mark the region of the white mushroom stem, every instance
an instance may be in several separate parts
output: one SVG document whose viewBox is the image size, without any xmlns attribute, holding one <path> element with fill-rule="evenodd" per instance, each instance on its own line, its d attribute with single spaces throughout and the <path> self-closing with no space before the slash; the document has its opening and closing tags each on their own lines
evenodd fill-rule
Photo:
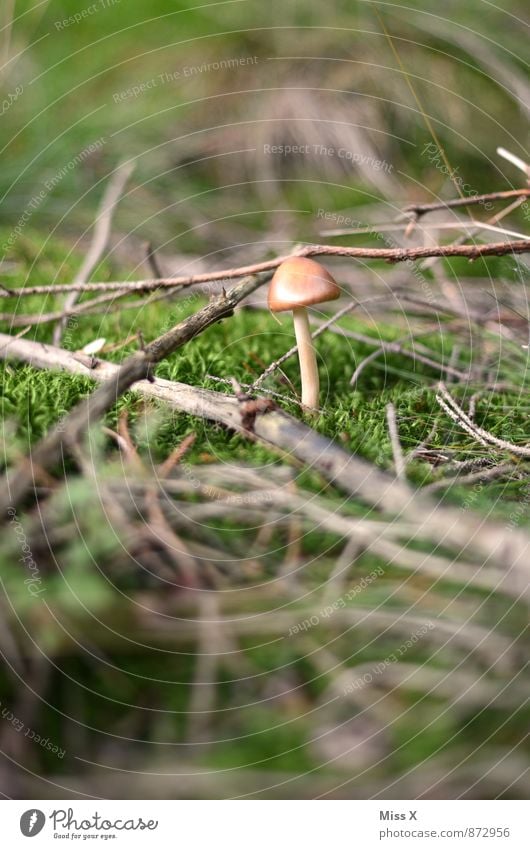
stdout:
<svg viewBox="0 0 530 849">
<path fill-rule="evenodd" d="M 304 406 L 312 408 L 318 408 L 319 386 L 319 378 L 315 350 L 309 324 L 306 307 L 293 308 L 293 318 L 300 365 L 302 390 L 301 401 Z"/>
</svg>

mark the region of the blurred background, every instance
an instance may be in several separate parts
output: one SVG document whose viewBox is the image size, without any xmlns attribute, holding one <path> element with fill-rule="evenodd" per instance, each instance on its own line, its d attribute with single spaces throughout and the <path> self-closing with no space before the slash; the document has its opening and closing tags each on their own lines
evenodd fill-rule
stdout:
<svg viewBox="0 0 530 849">
<path fill-rule="evenodd" d="M 11 105 L 3 110 L 2 216 L 10 225 L 46 178 L 51 179 L 89 146 L 102 142 L 83 163 L 67 172 L 32 215 L 31 225 L 60 235 L 91 225 L 102 181 L 120 158 L 137 156 L 136 186 L 119 219 L 125 231 L 156 240 L 177 252 L 233 248 L 236 235 L 251 242 L 265 230 L 289 239 L 313 225 L 314 210 L 357 207 L 381 200 L 397 205 L 454 190 L 450 181 L 422 150 L 434 139 L 417 103 L 422 104 L 451 164 L 472 187 L 494 190 L 517 180 L 517 174 L 494 154 L 499 144 L 525 157 L 529 105 L 525 46 L 528 32 L 522 4 L 507 2 L 502 10 L 484 2 L 434 4 L 413 2 L 404 6 L 365 2 L 322 4 L 234 2 L 186 5 L 155 0 L 148 5 L 123 0 L 85 5 L 54 0 L 32 4 L 10 0 L 3 5 L 4 29 L 3 95 Z M 311 144 L 310 152 L 282 156 L 263 152 L 266 145 Z M 359 154 L 357 161 L 314 151 L 312 145 Z M 401 66 L 382 28 L 382 22 L 394 40 Z M 68 18 L 87 12 L 78 23 Z"/>
<path fill-rule="evenodd" d="M 0 545 L 3 595 L 0 646 L 6 662 L 0 676 L 1 792 L 10 797 L 224 798 L 233 797 L 524 797 L 528 795 L 527 608 L 516 593 L 495 592 L 495 578 L 450 570 L 451 556 L 442 548 L 418 548 L 402 563 L 344 538 L 329 517 L 340 510 L 348 520 L 368 515 L 308 471 L 284 467 L 273 452 L 190 417 L 141 406 L 127 396 L 92 438 L 84 460 L 67 460 L 42 514 L 30 508 L 13 517 Z M 529 97 L 527 4 L 506 0 L 501 8 L 483 0 L 396 3 L 232 0 L 209 3 L 126 0 L 3 0 L 0 12 L 0 223 L 2 284 L 69 283 L 82 265 L 102 196 L 119 163 L 135 162 L 115 215 L 109 246 L 91 276 L 94 281 L 153 277 L 152 250 L 166 276 L 242 265 L 288 251 L 293 243 L 426 244 L 457 238 L 484 209 L 436 213 L 409 237 L 385 229 L 406 205 L 526 186 L 526 176 L 495 152 L 500 145 L 527 161 Z M 350 337 L 331 336 L 319 346 L 327 405 L 318 427 L 384 469 L 393 467 L 384 409 L 391 400 L 397 406 L 403 446 L 439 452 L 412 461 L 409 475 L 416 485 L 434 484 L 443 449 L 456 461 L 481 460 L 486 453 L 448 419 L 438 427 L 433 368 L 392 352 L 350 388 L 351 373 L 372 350 L 366 336 L 390 342 L 420 331 L 430 357 L 461 372 L 477 365 L 504 382 L 507 392 L 476 401 L 484 423 L 502 438 L 528 440 L 526 264 L 523 259 L 438 263 L 415 278 L 410 268 L 335 260 L 331 265 L 347 296 L 363 299 L 407 285 L 425 300 L 469 306 L 484 318 L 479 334 L 468 323 L 443 326 L 420 310 L 370 308 L 344 326 Z M 292 343 L 291 329 L 269 317 L 261 289 L 242 311 L 160 366 L 159 376 L 230 391 L 212 378 L 251 380 Z M 3 365 L 4 468 L 13 463 L 91 387 L 87 379 Z M 198 291 L 191 300 L 153 302 L 79 319 L 63 339 L 71 351 L 103 337 L 107 358 L 118 361 L 137 344 L 138 330 L 150 339 L 204 303 Z M 528 525 L 529 484 L 520 468 L 506 482 L 457 488 L 446 499 L 523 531 Z M 166 515 L 173 537 L 158 514 L 148 514 L 159 541 L 147 536 L 139 516 L 149 476 L 191 432 L 187 464 L 174 474 L 180 489 L 164 491 L 179 510 Z M 329 523 L 282 509 L 268 522 L 272 491 L 286 489 L 325 499 Z M 239 492 L 248 513 L 202 513 L 195 480 Z M 3 332 L 20 332 L 27 314 L 59 307 L 61 298 L 26 299 L 1 316 Z M 21 549 L 46 591 L 41 605 L 20 581 Z M 299 415 L 291 393 L 297 366 L 289 364 L 275 389 L 289 395 L 285 408 Z M 529 212 L 523 203 L 502 223 L 517 234 L 528 232 Z M 126 420 L 143 466 L 140 472 L 120 450 Z M 51 343 L 52 327 L 33 323 L 27 338 Z M 515 330 L 499 321 L 500 308 L 524 319 Z M 181 576 L 201 562 L 201 579 L 188 585 Z M 439 558 L 425 571 L 418 565 L 422 551 Z M 258 466 L 262 480 L 236 470 Z M 503 241 L 508 233 L 486 232 L 486 240 Z M 325 230 L 365 230 L 337 237 Z"/>
</svg>

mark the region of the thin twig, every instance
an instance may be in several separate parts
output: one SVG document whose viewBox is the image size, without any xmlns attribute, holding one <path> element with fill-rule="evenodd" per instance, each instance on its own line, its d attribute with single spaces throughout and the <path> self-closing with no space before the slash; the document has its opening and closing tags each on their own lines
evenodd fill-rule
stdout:
<svg viewBox="0 0 530 849">
<path fill-rule="evenodd" d="M 492 216 L 488 219 L 487 223 L 493 225 L 497 224 L 513 211 L 523 204 L 525 200 L 524 196 L 516 199 L 509 205 Z M 477 227 L 476 230 L 472 230 L 466 235 L 464 234 L 452 243 L 458 245 L 464 244 L 468 238 L 477 235 L 481 232 L 481 227 Z M 430 258 L 420 264 L 420 270 L 427 270 L 433 267 L 440 260 L 437 258 Z"/>
<path fill-rule="evenodd" d="M 497 147 L 497 154 L 503 158 L 508 161 L 521 171 L 530 179 L 530 165 L 520 158 L 509 151 L 502 147 Z"/>
<path fill-rule="evenodd" d="M 470 376 L 466 373 L 461 371 L 450 364 L 445 364 L 438 361 L 415 350 L 411 350 L 402 346 L 399 341 L 383 341 L 352 331 L 341 328 L 337 328 L 329 327 L 330 331 L 346 338 L 352 338 L 363 343 L 378 346 L 378 354 L 386 351 L 402 355 L 422 363 L 430 367 L 453 376 L 461 380 L 465 380 Z M 430 334 L 433 329 L 428 329 L 413 337 L 407 336 L 402 339 L 416 341 L 417 336 Z M 427 350 L 425 346 L 421 346 L 423 350 Z"/>
<path fill-rule="evenodd" d="M 488 443 L 478 435 L 476 431 L 472 425 L 468 425 L 464 418 L 455 410 L 448 405 L 443 398 L 438 395 L 435 398 L 440 406 L 454 422 L 458 424 L 470 435 L 476 440 L 480 442 L 483 446 L 487 446 Z"/>
<path fill-rule="evenodd" d="M 403 208 L 403 213 L 413 213 L 419 217 L 434 211 L 458 207 L 466 207 L 491 201 L 496 201 L 514 198 L 530 196 L 530 188 L 522 188 L 520 189 L 494 192 L 443 201 L 428 203 L 410 204 Z"/>
<path fill-rule="evenodd" d="M 437 417 L 426 437 L 414 448 L 410 450 L 406 456 L 406 460 L 407 464 L 411 462 L 418 457 L 421 457 L 425 452 L 429 452 L 428 446 L 429 446 L 437 431 L 439 423 L 439 418 Z"/>
<path fill-rule="evenodd" d="M 302 408 L 303 406 L 299 398 L 292 396 L 288 396 L 266 388 L 260 387 L 260 392 L 287 403 L 293 403 Z M 206 377 L 211 381 L 233 387 L 233 379 L 222 378 L 207 373 Z M 255 392 L 255 384 L 241 383 L 238 385 L 244 390 L 250 393 Z"/>
<path fill-rule="evenodd" d="M 129 447 L 123 437 L 117 432 L 105 426 L 102 427 L 102 432 L 109 436 L 109 437 L 115 441 L 117 445 L 127 458 L 130 459 Z"/>
<path fill-rule="evenodd" d="M 478 400 L 482 393 L 480 389 L 473 394 L 469 400 L 468 405 L 468 416 L 471 421 L 473 421 L 475 417 L 477 400 Z"/>
<path fill-rule="evenodd" d="M 153 243 L 149 242 L 146 246 L 146 259 L 149 266 L 155 277 L 156 278 L 162 278 L 163 275 Z"/>
<path fill-rule="evenodd" d="M 0 357 L 2 352 L 2 351 L 10 345 L 14 339 L 18 339 L 23 337 L 28 333 L 30 328 L 24 328 L 16 334 L 12 336 L 7 336 L 3 337 L 7 340 L 0 348 Z"/>
<path fill-rule="evenodd" d="M 467 219 L 456 219 L 450 222 L 440 222 L 429 225 L 422 225 L 421 232 L 426 233 L 431 231 L 452 230 L 466 230 L 462 238 L 467 239 L 481 231 L 485 230 L 518 239 L 527 240 L 527 235 L 515 230 L 501 227 L 468 217 Z M 402 223 L 388 223 L 384 222 L 361 228 L 351 229 L 346 228 L 320 231 L 319 235 L 327 237 L 333 237 L 347 235 L 362 235 L 374 233 L 397 232 L 403 229 Z"/>
<path fill-rule="evenodd" d="M 515 230 L 501 227 L 485 222 L 470 218 L 462 219 L 447 222 L 440 222 L 428 225 L 422 225 L 420 232 L 424 234 L 432 231 L 451 230 L 465 230 L 463 237 L 464 241 L 474 235 L 485 230 L 518 239 L 526 240 L 527 235 Z M 403 230 L 403 223 L 375 223 L 369 227 L 350 229 L 346 228 L 320 231 L 319 235 L 327 237 L 334 237 L 346 235 L 352 236 L 379 233 L 377 234 L 399 232 Z"/>
<path fill-rule="evenodd" d="M 402 448 L 400 441 L 395 408 L 393 404 L 389 403 L 386 408 L 387 420 L 394 461 L 394 465 L 397 477 L 401 480 L 406 479 L 406 466 Z"/>
<path fill-rule="evenodd" d="M 367 366 L 385 352 L 386 348 L 379 346 L 378 348 L 363 359 L 355 369 L 350 379 L 350 385 L 355 386 L 361 374 Z"/>
<path fill-rule="evenodd" d="M 93 315 L 103 312 L 106 314 L 109 312 L 108 308 L 103 310 L 93 308 L 108 304 L 112 304 L 119 299 L 127 296 L 131 293 L 123 292 L 113 293 L 103 294 L 81 304 L 76 304 L 71 307 L 46 313 L 29 314 L 15 313 L 0 313 L 0 320 L 9 322 L 11 328 L 26 325 L 31 326 L 36 326 L 52 322 L 65 320 L 73 316 L 88 314 Z M 132 306 L 136 308 L 140 308 L 140 304 L 137 300 Z M 123 309 L 124 307 L 121 303 L 119 308 Z"/>
<path fill-rule="evenodd" d="M 385 352 L 395 353 L 410 357 L 430 367 L 448 374 L 461 380 L 467 380 L 470 375 L 457 369 L 451 364 L 446 365 L 415 351 L 411 351 L 403 347 L 401 343 L 410 339 L 410 333 L 405 336 L 392 342 L 378 342 L 378 340 L 372 340 L 373 344 L 378 344 L 377 349 L 362 360 L 356 368 L 350 379 L 350 385 L 354 386 L 358 381 L 361 374 L 367 366 Z M 350 331 L 344 331 L 344 336 L 350 336 Z M 429 330 L 424 333 L 429 333 L 433 331 Z"/>
<path fill-rule="evenodd" d="M 172 584 L 179 589 L 188 589 L 197 587 L 199 583 L 197 562 L 187 545 L 170 525 L 167 521 L 156 495 L 156 490 L 154 486 L 146 492 L 148 519 L 145 530 L 156 544 L 162 544 L 168 555 L 175 565 L 178 571 L 178 579 L 173 578 Z"/>
<path fill-rule="evenodd" d="M 181 460 L 194 443 L 196 439 L 196 433 L 190 433 L 182 440 L 159 467 L 158 470 L 159 477 L 163 479 L 166 478 L 173 469 Z"/>
<path fill-rule="evenodd" d="M 114 171 L 103 196 L 99 209 L 90 246 L 82 265 L 74 280 L 75 284 L 85 284 L 100 261 L 107 246 L 110 237 L 113 214 L 127 183 L 135 168 L 135 161 L 123 161 Z M 53 339 L 54 345 L 59 345 L 66 325 L 66 318 L 62 317 L 54 330 Z M 79 292 L 72 289 L 65 300 L 64 311 L 71 309 L 75 304 L 79 296 Z"/>
<path fill-rule="evenodd" d="M 477 471 L 481 469 L 491 468 L 492 466 L 496 465 L 493 457 L 484 456 L 461 460 L 448 459 L 444 466 L 444 471 L 449 474 L 458 475 Z"/>
<path fill-rule="evenodd" d="M 135 465 L 138 470 L 142 468 L 143 464 L 135 444 L 134 443 L 129 430 L 128 423 L 129 414 L 127 409 L 124 409 L 120 414 L 118 420 L 118 435 L 125 446 L 125 453 L 129 462 Z"/>
<path fill-rule="evenodd" d="M 346 305 L 335 313 L 318 327 L 311 335 L 313 340 L 317 338 L 335 323 L 343 317 L 359 307 L 375 301 L 386 301 L 388 296 L 383 295 L 373 297 L 361 302 L 356 300 Z M 297 345 L 295 345 L 279 358 L 270 364 L 252 384 L 251 389 L 255 390 L 261 387 L 262 383 L 288 359 L 297 353 Z"/>
<path fill-rule="evenodd" d="M 0 292 L 0 297 L 26 297 L 30 295 L 57 294 L 74 291 L 85 292 L 119 291 L 144 292 L 159 288 L 186 287 L 203 283 L 226 281 L 263 272 L 273 271 L 287 259 L 293 256 L 309 257 L 322 256 L 361 259 L 383 260 L 392 263 L 397 263 L 433 257 L 463 257 L 471 261 L 488 256 L 503 256 L 530 253 L 530 239 L 470 245 L 461 245 L 455 244 L 406 248 L 369 248 L 328 245 L 308 245 L 297 249 L 293 253 L 244 266 L 192 275 L 147 280 L 60 284 L 29 286 Z"/>
<path fill-rule="evenodd" d="M 487 469 L 482 469 L 466 475 L 462 475 L 452 476 L 432 483 L 424 487 L 422 491 L 426 493 L 437 492 L 456 485 L 461 486 L 469 485 L 477 483 L 485 483 L 505 477 L 508 475 L 514 475 L 516 468 L 513 463 L 503 463 Z"/>
<path fill-rule="evenodd" d="M 140 310 L 145 306 L 149 306 L 160 301 L 170 299 L 174 293 L 175 289 L 168 289 L 159 294 L 154 290 L 145 298 L 127 303 L 123 303 L 124 298 L 131 297 L 132 293 L 126 290 L 121 292 L 113 292 L 93 298 L 81 304 L 77 304 L 68 310 L 62 310 L 46 313 L 28 314 L 14 313 L 0 313 L 0 321 L 8 321 L 11 327 L 25 326 L 29 327 L 57 321 L 63 318 L 80 315 L 95 315 L 102 314 L 106 316 L 115 311 L 122 311 L 130 309 Z M 106 303 L 110 306 L 105 307 Z"/>
<path fill-rule="evenodd" d="M 494 445 L 502 449 L 523 457 L 530 457 L 530 447 L 526 446 L 520 446 L 505 440 L 496 437 L 488 431 L 480 427 L 474 423 L 447 390 L 443 384 L 440 384 L 439 389 L 441 395 L 437 395 L 437 401 L 455 421 L 456 421 L 470 434 L 483 445 Z"/>
</svg>

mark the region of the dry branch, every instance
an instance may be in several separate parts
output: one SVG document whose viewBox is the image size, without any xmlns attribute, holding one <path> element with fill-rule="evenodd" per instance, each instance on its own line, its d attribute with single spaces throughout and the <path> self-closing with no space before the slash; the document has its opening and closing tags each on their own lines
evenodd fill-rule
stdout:
<svg viewBox="0 0 530 849">
<path fill-rule="evenodd" d="M 143 349 L 128 357 L 99 389 L 78 404 L 64 420 L 60 421 L 36 447 L 11 476 L 6 476 L 0 495 L 0 516 L 4 516 L 10 507 L 16 507 L 26 495 L 34 483 L 37 471 L 49 469 L 61 461 L 65 449 L 77 443 L 90 425 L 99 420 L 135 382 L 151 377 L 152 367 L 212 324 L 231 314 L 237 304 L 256 289 L 264 281 L 254 276 L 242 281 L 229 292 L 215 297 L 206 306 L 153 341 Z M 6 344 L 0 353 L 4 356 L 11 348 L 9 337 L 4 337 Z"/>
<path fill-rule="evenodd" d="M 412 214 L 418 218 L 431 212 L 441 210 L 452 208 L 473 206 L 473 205 L 516 198 L 530 197 L 530 188 L 522 188 L 520 189 L 494 192 L 437 202 L 419 204 L 410 204 L 403 208 L 403 214 Z"/>
<path fill-rule="evenodd" d="M 288 258 L 294 255 L 305 257 L 324 256 L 357 259 L 383 260 L 392 263 L 406 262 L 433 257 L 459 257 L 475 260 L 482 257 L 530 253 L 530 239 L 513 241 L 470 245 L 455 244 L 409 248 L 369 248 L 326 245 L 306 245 L 287 255 L 249 265 L 193 275 L 135 281 L 119 281 L 78 284 L 63 284 L 30 286 L 16 289 L 0 288 L 0 297 L 22 297 L 30 295 L 57 294 L 74 291 L 87 292 L 123 291 L 144 293 L 153 289 L 186 287 L 203 283 L 226 281 L 250 275 L 273 271 Z"/>
<path fill-rule="evenodd" d="M 452 221 L 444 221 L 429 225 L 422 225 L 421 229 L 422 233 L 437 232 L 444 230 L 464 230 L 461 240 L 455 241 L 451 244 L 462 244 L 471 237 L 485 230 L 517 239 L 525 240 L 527 235 L 515 230 L 497 226 L 488 222 L 470 218 L 456 218 Z M 333 237 L 345 235 L 352 235 L 376 234 L 399 232 L 403 230 L 403 222 L 391 223 L 383 222 L 372 224 L 366 227 L 352 228 L 339 228 L 320 231 L 320 235 Z M 417 225 L 417 218 L 411 218 L 405 232 L 406 237 L 411 235 L 410 227 Z M 518 207 L 521 202 L 521 198 L 517 202 Z"/>
</svg>

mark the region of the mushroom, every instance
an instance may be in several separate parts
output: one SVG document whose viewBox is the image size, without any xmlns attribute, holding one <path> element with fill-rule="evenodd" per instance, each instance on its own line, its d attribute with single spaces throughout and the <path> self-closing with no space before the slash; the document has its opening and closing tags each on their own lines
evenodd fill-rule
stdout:
<svg viewBox="0 0 530 849">
<path fill-rule="evenodd" d="M 268 307 L 274 312 L 292 310 L 300 365 L 302 389 L 302 405 L 314 408 L 318 407 L 319 381 L 315 351 L 309 325 L 306 307 L 336 299 L 340 294 L 339 287 L 329 272 L 316 261 L 302 257 L 291 257 L 283 262 L 276 271 L 271 281 L 268 296 Z"/>
</svg>

